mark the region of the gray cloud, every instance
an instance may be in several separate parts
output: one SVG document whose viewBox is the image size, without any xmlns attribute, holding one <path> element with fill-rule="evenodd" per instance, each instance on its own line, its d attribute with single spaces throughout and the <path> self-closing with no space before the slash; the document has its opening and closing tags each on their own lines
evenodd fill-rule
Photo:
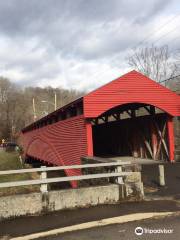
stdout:
<svg viewBox="0 0 180 240">
<path fill-rule="evenodd" d="M 138 0 L 93 0 L 89 1 L 85 0 L 45 0 L 41 1 L 33 0 L 29 1 L 25 0 L 8 0 L 0 2 L 0 72 L 13 80 L 26 85 L 36 84 L 43 85 L 58 85 L 66 87 L 82 88 L 92 88 L 93 84 L 97 85 L 96 81 L 85 81 L 86 78 L 92 79 L 93 76 L 100 68 L 103 73 L 107 70 L 112 72 L 112 74 L 107 74 L 105 78 L 113 76 L 126 69 L 124 62 L 124 57 L 130 46 L 134 45 L 146 35 L 152 27 L 152 20 L 163 13 L 172 1 L 164 0 L 154 0 L 150 1 Z"/>
</svg>

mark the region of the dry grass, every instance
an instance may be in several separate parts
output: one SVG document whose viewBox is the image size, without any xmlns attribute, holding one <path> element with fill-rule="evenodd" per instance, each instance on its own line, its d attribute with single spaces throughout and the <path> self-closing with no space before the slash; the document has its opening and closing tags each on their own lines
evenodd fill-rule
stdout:
<svg viewBox="0 0 180 240">
<path fill-rule="evenodd" d="M 19 158 L 19 157 L 18 153 L 10 152 L 12 153 L 10 153 L 2 151 L 0 153 L 0 171 L 5 170 L 11 170 L 16 169 L 29 168 L 30 166 L 22 164 Z M 4 188 L 0 189 L 0 196 L 3 196 L 15 194 L 20 194 L 24 193 L 35 192 L 39 191 L 39 186 L 20 186 L 22 187 Z M 39 179 L 39 175 L 36 173 L 26 173 L 24 174 L 20 174 L 6 175 L 0 176 L 0 183 L 4 182 L 17 181 L 35 179 Z"/>
</svg>

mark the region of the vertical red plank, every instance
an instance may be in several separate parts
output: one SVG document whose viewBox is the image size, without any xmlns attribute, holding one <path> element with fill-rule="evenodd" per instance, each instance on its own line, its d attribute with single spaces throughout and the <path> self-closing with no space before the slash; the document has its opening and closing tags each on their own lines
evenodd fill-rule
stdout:
<svg viewBox="0 0 180 240">
<path fill-rule="evenodd" d="M 175 161 L 174 160 L 174 152 L 175 148 L 174 143 L 174 134 L 173 121 L 173 117 L 169 116 L 168 115 L 167 122 L 167 128 L 168 134 L 169 150 L 169 157 L 171 162 Z"/>
<path fill-rule="evenodd" d="M 90 122 L 86 122 L 86 126 L 87 138 L 87 152 L 88 156 L 93 156 L 93 144 L 92 129 L 92 124 Z"/>
<path fill-rule="evenodd" d="M 156 132 L 156 130 L 153 123 L 151 123 L 151 140 L 153 152 L 153 159 L 156 159 L 157 150 L 158 146 L 158 140 Z"/>
</svg>

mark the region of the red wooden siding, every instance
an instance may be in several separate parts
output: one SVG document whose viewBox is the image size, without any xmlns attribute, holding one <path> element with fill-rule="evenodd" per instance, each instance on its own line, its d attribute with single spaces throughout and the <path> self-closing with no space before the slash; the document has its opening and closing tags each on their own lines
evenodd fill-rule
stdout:
<svg viewBox="0 0 180 240">
<path fill-rule="evenodd" d="M 180 116 L 180 97 L 171 91 L 145 76 L 135 71 L 132 71 L 113 81 L 90 93 L 83 98 L 84 102 L 84 114 L 85 118 L 96 117 L 100 115 L 110 109 L 119 105 L 130 103 L 143 103 L 147 104 L 152 105 L 168 113 L 173 116 Z"/>
<path fill-rule="evenodd" d="M 80 157 L 87 155 L 87 139 L 86 130 L 87 132 L 85 121 L 83 116 L 81 115 L 62 121 L 31 131 L 22 134 L 24 148 L 25 150 L 25 154 L 38 159 L 43 160 L 54 165 L 65 165 L 80 164 Z M 73 175 L 78 171 L 66 170 L 67 175 Z"/>
<path fill-rule="evenodd" d="M 125 104 L 132 103 L 141 103 L 154 106 L 164 111 L 170 116 L 180 116 L 180 97 L 171 91 L 145 76 L 135 71 L 132 71 L 92 92 L 67 105 L 60 109 L 33 123 L 22 131 L 22 138 L 25 154 L 52 164 L 55 165 L 67 165 L 80 164 L 80 158 L 87 155 L 92 156 L 93 154 L 93 148 L 92 127 L 90 122 L 85 118 L 95 118 L 114 107 Z M 64 112 L 67 118 L 68 116 L 68 108 L 76 106 L 77 108 L 82 105 L 83 100 L 83 115 L 72 117 L 48 125 L 48 121 L 56 117 Z M 170 154 L 170 159 L 173 160 L 174 152 L 174 141 L 172 120 L 168 120 L 168 131 Z M 153 129 L 152 132 L 152 140 L 154 144 L 153 154 L 155 154 L 156 150 L 157 141 L 153 134 Z M 69 170 L 65 172 L 68 175 L 73 175 L 78 172 L 74 170 Z M 39 127 L 43 124 L 47 124 L 47 126 Z"/>
<path fill-rule="evenodd" d="M 174 131 L 173 122 L 173 118 L 169 116 L 167 122 L 168 135 L 169 149 L 169 158 L 171 162 L 174 161 L 174 153 L 175 149 L 174 138 Z"/>
</svg>

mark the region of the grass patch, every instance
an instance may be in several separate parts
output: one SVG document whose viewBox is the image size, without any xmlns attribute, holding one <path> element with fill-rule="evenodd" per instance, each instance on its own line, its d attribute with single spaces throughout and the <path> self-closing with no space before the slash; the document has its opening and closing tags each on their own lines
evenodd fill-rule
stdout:
<svg viewBox="0 0 180 240">
<path fill-rule="evenodd" d="M 22 164 L 19 158 L 19 154 L 14 152 L 10 152 L 10 153 L 3 151 L 1 151 L 0 154 L 0 171 L 5 170 L 10 170 L 26 168 L 30 168 L 30 166 L 28 165 Z M 39 191 L 39 186 L 33 185 L 35 186 L 24 186 L 8 188 L 0 188 L 0 196 L 3 196 L 15 194 L 19 194 L 26 193 L 35 192 Z M 20 174 L 4 175 L 0 176 L 0 183 L 4 182 L 17 181 L 26 180 L 39 179 L 39 174 L 37 173 L 23 173 L 25 174 Z"/>
<path fill-rule="evenodd" d="M 15 152 L 12 152 L 8 153 L 10 152 L 1 151 L 0 154 L 0 168 L 1 172 L 3 170 L 10 170 L 19 169 L 23 168 L 23 167 L 19 159 L 19 154 Z"/>
</svg>

